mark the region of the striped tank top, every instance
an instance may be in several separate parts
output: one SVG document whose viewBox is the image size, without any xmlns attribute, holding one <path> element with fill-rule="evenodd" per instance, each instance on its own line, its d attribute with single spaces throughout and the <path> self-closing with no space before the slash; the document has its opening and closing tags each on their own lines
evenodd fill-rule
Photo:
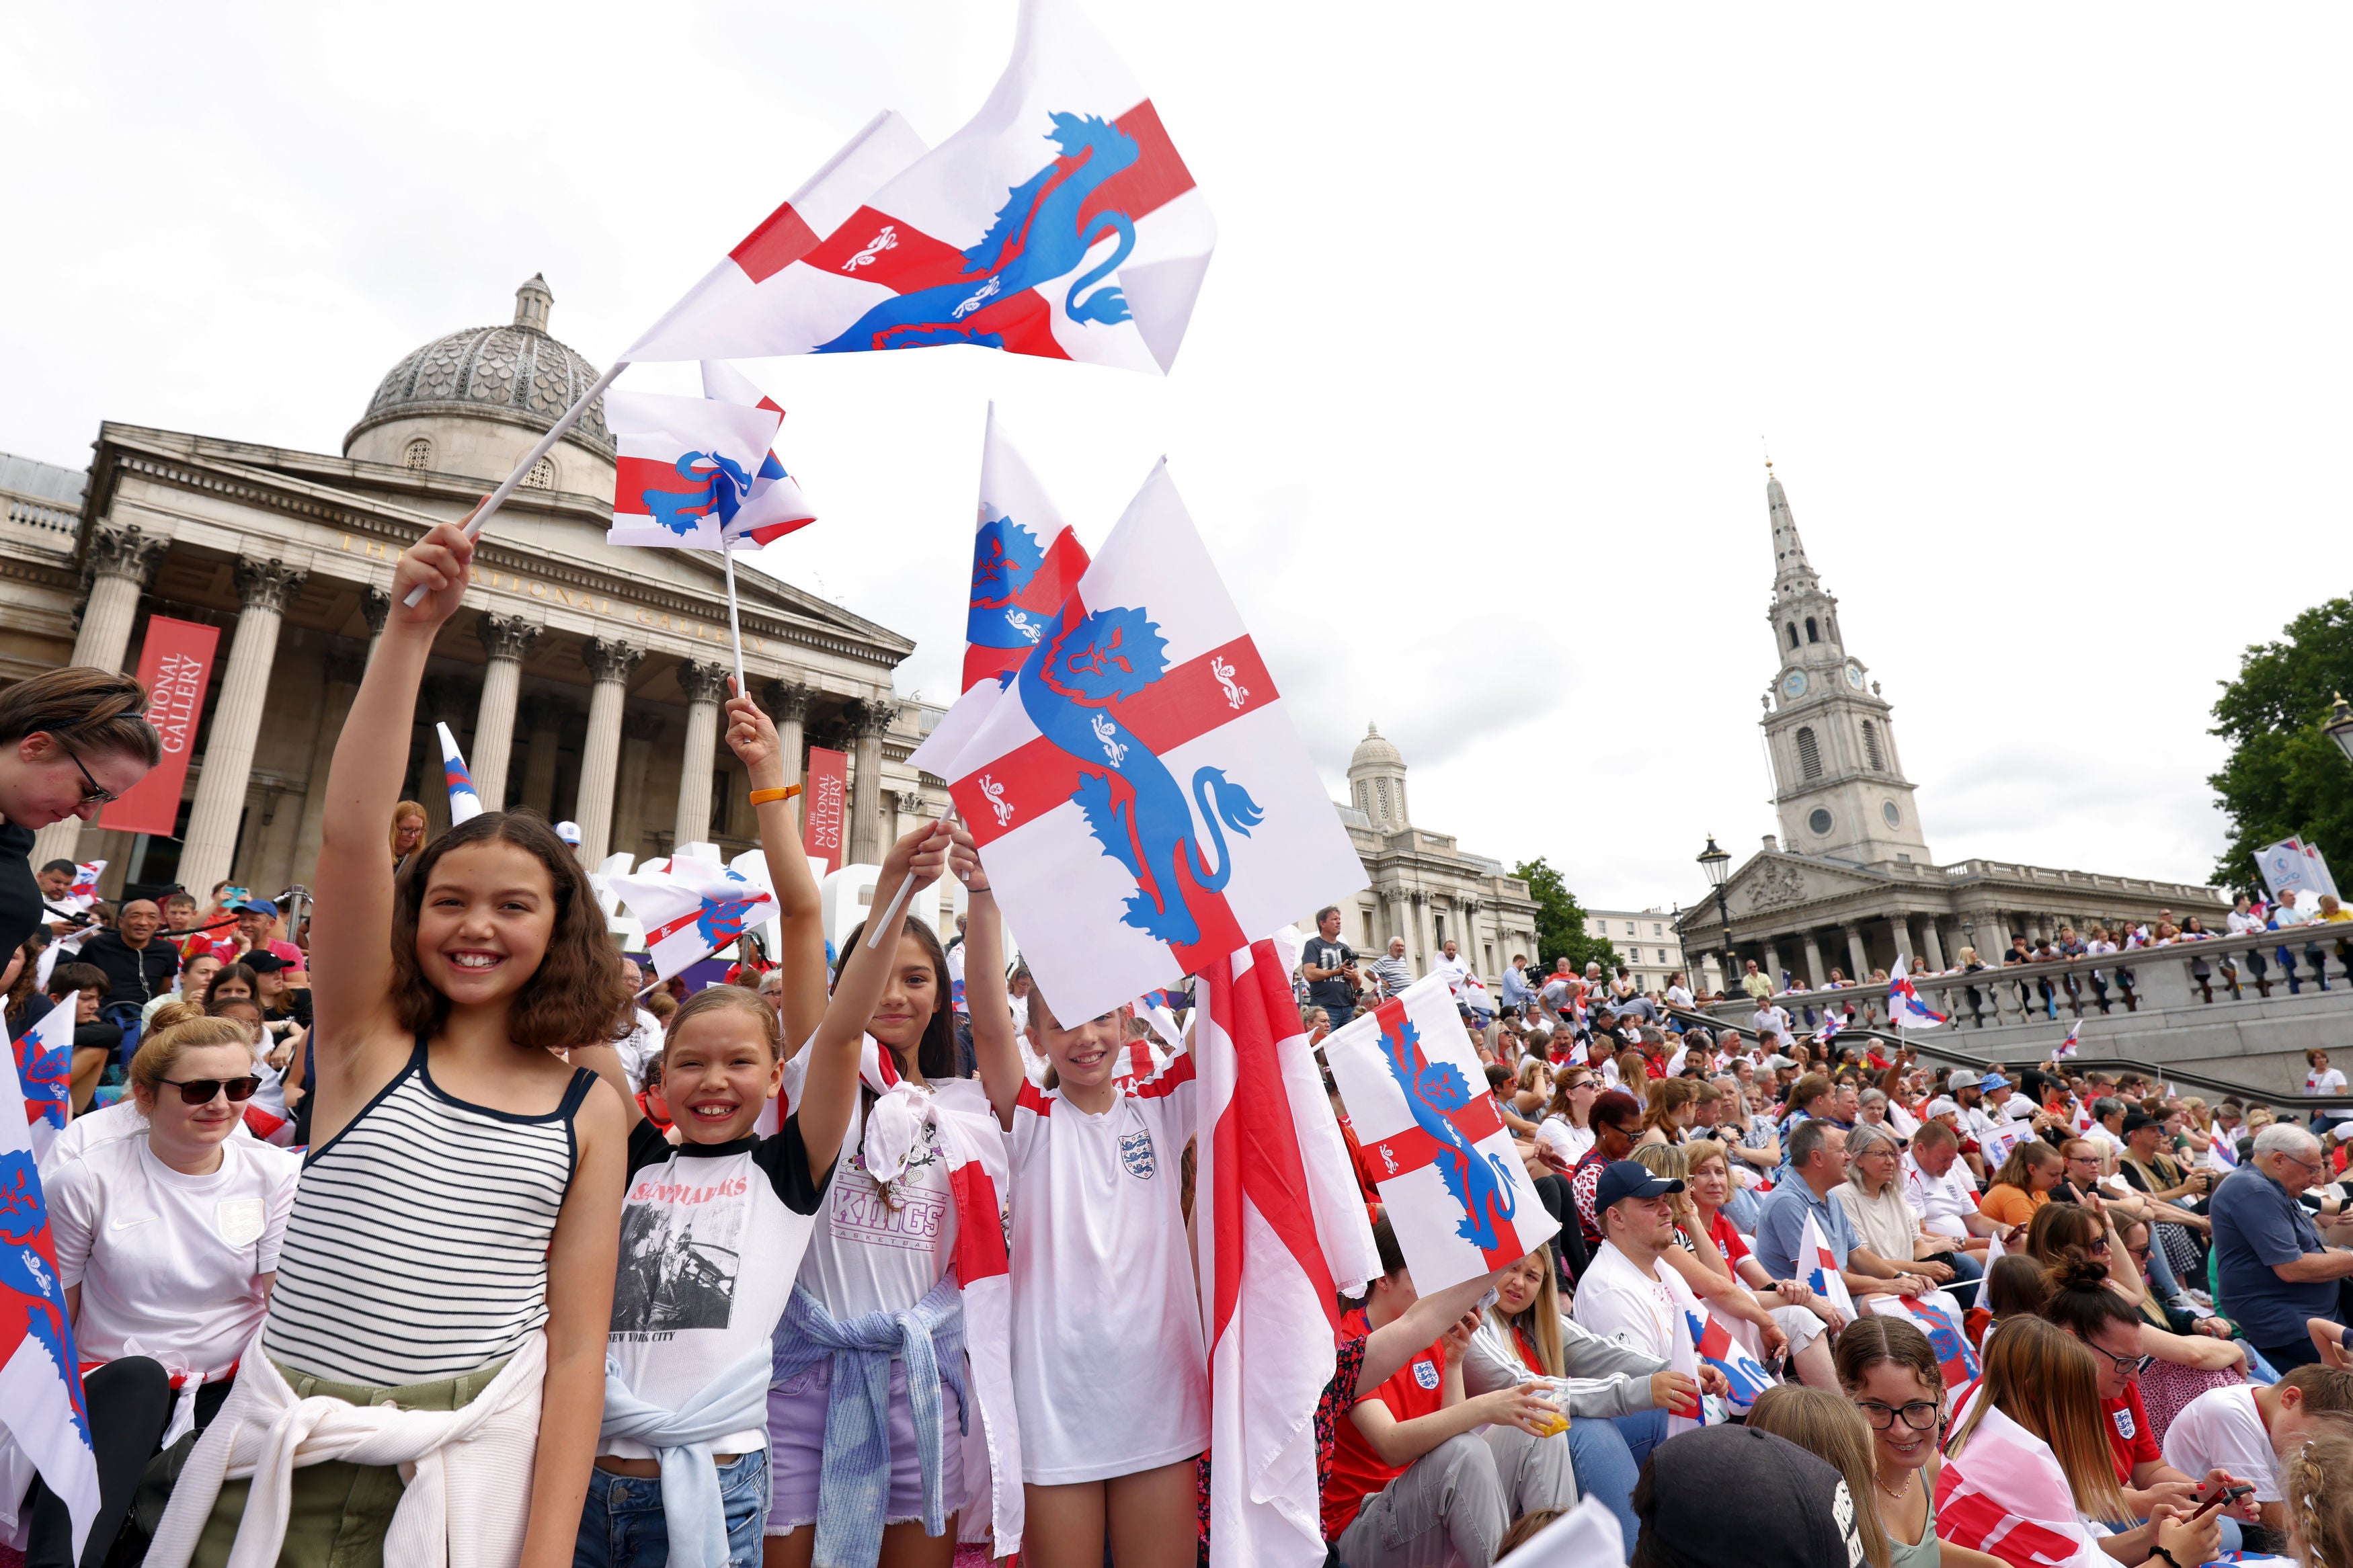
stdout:
<svg viewBox="0 0 2353 1568">
<path fill-rule="evenodd" d="M 577 1156 L 573 1120 L 596 1075 L 578 1068 L 556 1110 L 538 1117 L 502 1112 L 456 1099 L 432 1082 L 421 1034 L 406 1066 L 332 1142 L 308 1154 L 285 1235 L 262 1341 L 264 1352 L 281 1363 L 332 1381 L 390 1387 L 456 1377 L 512 1355 L 547 1318 L 547 1252 Z"/>
</svg>

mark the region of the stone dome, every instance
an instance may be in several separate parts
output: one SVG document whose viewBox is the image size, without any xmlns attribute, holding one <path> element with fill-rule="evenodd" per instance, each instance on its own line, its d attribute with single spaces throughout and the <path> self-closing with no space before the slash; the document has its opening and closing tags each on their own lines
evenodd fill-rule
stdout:
<svg viewBox="0 0 2353 1568">
<path fill-rule="evenodd" d="M 1394 744 L 1379 734 L 1376 726 L 1368 721 L 1366 737 L 1356 746 L 1348 767 L 1351 773 L 1364 768 L 1380 768 L 1402 771 L 1405 766 L 1401 753 Z"/>
<path fill-rule="evenodd" d="M 545 331 L 553 297 L 543 278 L 536 275 L 517 289 L 514 319 L 509 325 L 471 328 L 436 339 L 406 356 L 385 375 L 363 417 L 345 437 L 346 456 L 363 434 L 396 421 L 456 417 L 516 425 L 543 435 L 601 374 L 596 366 Z M 616 458 L 615 443 L 605 425 L 601 396 L 564 437 L 609 463 Z"/>
</svg>

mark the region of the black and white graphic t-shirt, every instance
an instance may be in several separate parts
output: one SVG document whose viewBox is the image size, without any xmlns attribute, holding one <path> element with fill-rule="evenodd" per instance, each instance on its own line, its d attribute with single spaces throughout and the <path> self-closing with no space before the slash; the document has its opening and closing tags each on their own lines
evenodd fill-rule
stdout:
<svg viewBox="0 0 2353 1568">
<path fill-rule="evenodd" d="M 775 1136 L 672 1147 L 649 1121 L 632 1130 L 608 1353 L 633 1393 L 650 1403 L 675 1410 L 757 1346 L 768 1343 L 786 1304 L 831 1173 L 811 1173 L 797 1119 L 792 1117 Z M 726 1436 L 712 1444 L 714 1453 L 741 1454 L 763 1447 L 766 1434 L 763 1426 Z M 637 1459 L 656 1457 L 645 1445 L 617 1437 L 601 1441 L 599 1453 Z"/>
</svg>

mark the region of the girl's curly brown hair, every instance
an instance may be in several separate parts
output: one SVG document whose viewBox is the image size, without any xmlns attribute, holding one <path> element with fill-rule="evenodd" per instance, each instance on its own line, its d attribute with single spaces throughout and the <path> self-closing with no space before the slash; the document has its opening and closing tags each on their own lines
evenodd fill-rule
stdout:
<svg viewBox="0 0 2353 1568">
<path fill-rule="evenodd" d="M 554 918 L 543 960 L 509 1005 L 508 1034 L 518 1047 L 559 1049 L 617 1040 L 632 1027 L 631 987 L 617 963 L 602 910 L 570 849 L 535 813 L 483 812 L 420 847 L 396 879 L 391 940 L 393 972 L 391 1000 L 400 1026 L 411 1034 L 438 1032 L 447 1019 L 449 1000 L 425 978 L 417 960 L 417 946 L 422 897 L 439 858 L 453 849 L 495 842 L 512 844 L 534 855 L 549 875 L 554 900 Z"/>
</svg>

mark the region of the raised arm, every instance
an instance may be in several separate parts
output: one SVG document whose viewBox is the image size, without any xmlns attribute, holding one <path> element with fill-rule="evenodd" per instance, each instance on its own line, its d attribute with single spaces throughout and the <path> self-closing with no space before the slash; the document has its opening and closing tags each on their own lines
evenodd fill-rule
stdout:
<svg viewBox="0 0 2353 1568">
<path fill-rule="evenodd" d="M 812 1172 L 828 1168 L 840 1150 L 859 1089 L 859 1058 L 867 1026 L 897 963 L 906 906 L 876 942 L 872 929 L 861 929 L 843 964 L 831 998 L 809 1044 L 805 1080 L 796 1112 Z M 892 908 L 902 882 L 913 879 L 910 896 L 934 883 L 945 865 L 952 838 L 944 824 L 929 824 L 901 837 L 885 856 L 872 899 L 876 911 Z M 942 994 L 937 1005 L 949 1006 L 949 999 Z"/>
<path fill-rule="evenodd" d="M 375 1084 L 365 1053 L 388 1036 L 394 873 L 385 834 L 407 770 L 417 694 L 436 635 L 462 602 L 473 545 L 456 524 L 441 523 L 401 555 L 391 587 L 392 609 L 336 743 L 325 795 L 316 883 L 333 891 L 313 913 L 311 954 L 319 972 L 333 979 L 315 991 L 312 1037 L 318 1100 L 312 1121 L 314 1144 L 329 1141 L 360 1107 L 355 1095 Z M 426 596 L 413 607 L 404 602 L 419 586 Z"/>
<path fill-rule="evenodd" d="M 779 798 L 762 802 L 754 808 L 760 842 L 779 910 L 780 939 L 778 959 L 783 974 L 782 1035 L 786 1054 L 797 1048 L 818 1027 L 828 1004 L 820 890 L 809 867 L 793 801 Z M 785 788 L 780 740 L 767 713 L 747 697 L 738 692 L 726 703 L 728 745 L 744 764 L 754 793 Z"/>
<path fill-rule="evenodd" d="M 1000 1122 L 1010 1128 L 1015 1102 L 1026 1078 L 1008 999 L 1002 922 L 970 832 L 959 823 L 952 827 L 951 871 L 964 881 L 969 895 L 965 955 L 965 987 L 976 1068 L 983 1087 Z"/>
</svg>

